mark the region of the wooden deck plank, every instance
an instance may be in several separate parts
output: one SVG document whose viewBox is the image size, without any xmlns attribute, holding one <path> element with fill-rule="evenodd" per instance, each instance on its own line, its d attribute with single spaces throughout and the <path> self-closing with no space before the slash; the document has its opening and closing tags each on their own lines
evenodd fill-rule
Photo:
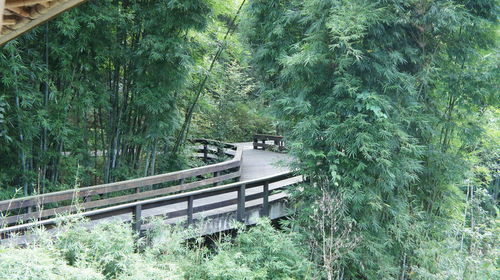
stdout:
<svg viewBox="0 0 500 280">
<path fill-rule="evenodd" d="M 292 159 L 289 155 L 282 153 L 278 153 L 269 151 L 257 150 L 253 149 L 253 142 L 246 142 L 244 143 L 235 143 L 235 145 L 243 148 L 243 158 L 241 167 L 241 175 L 240 180 L 243 181 L 255 179 L 283 172 L 290 171 L 287 167 L 279 165 L 283 164 L 290 163 Z"/>
</svg>

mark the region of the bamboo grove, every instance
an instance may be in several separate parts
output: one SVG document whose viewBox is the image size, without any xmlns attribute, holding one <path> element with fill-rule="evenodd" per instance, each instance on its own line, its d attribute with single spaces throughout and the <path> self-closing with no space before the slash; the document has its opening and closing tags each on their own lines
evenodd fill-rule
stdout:
<svg viewBox="0 0 500 280">
<path fill-rule="evenodd" d="M 201 92 L 215 92 L 212 88 L 223 88 L 227 74 L 224 68 L 228 65 L 239 75 L 246 75 L 241 45 L 232 44 L 233 38 L 222 38 L 227 33 L 237 5 L 225 5 L 222 1 L 172 1 L 167 4 L 157 1 L 92 1 L 68 12 L 3 47 L 0 56 L 0 106 L 1 140 L 0 183 L 6 190 L 0 197 L 9 199 L 16 191 L 12 186 L 23 188 L 18 194 L 42 193 L 74 186 L 76 177 L 79 185 L 90 185 L 184 168 L 189 160 L 177 146 L 184 147 L 185 140 L 194 135 L 223 137 L 212 130 L 212 125 L 224 125 L 225 120 L 215 121 L 214 112 L 226 93 L 209 94 L 203 101 L 202 114 L 194 113 L 193 127 L 200 123 L 202 128 L 176 142 L 182 125 L 187 119 L 188 109 L 197 103 L 194 97 L 200 80 L 208 75 L 209 65 L 221 45 L 229 45 L 219 57 L 210 77 Z M 252 90 L 237 92 L 244 99 Z M 227 103 L 242 106 L 244 100 Z M 252 114 L 253 106 L 242 110 Z"/>
<path fill-rule="evenodd" d="M 247 7 L 247 18 L 241 22 L 253 55 L 250 63 L 263 83 L 262 91 L 273 102 L 277 117 L 285 130 L 291 153 L 297 158 L 296 169 L 309 179 L 309 183 L 295 190 L 298 215 L 291 224 L 305 235 L 315 262 L 323 266 L 326 279 L 494 279 L 498 248 L 498 150 L 498 115 L 499 95 L 497 1 L 483 0 L 409 0 L 370 1 L 360 0 L 263 1 L 255 0 Z M 486 151 L 492 155 L 487 159 L 477 155 Z"/>
</svg>

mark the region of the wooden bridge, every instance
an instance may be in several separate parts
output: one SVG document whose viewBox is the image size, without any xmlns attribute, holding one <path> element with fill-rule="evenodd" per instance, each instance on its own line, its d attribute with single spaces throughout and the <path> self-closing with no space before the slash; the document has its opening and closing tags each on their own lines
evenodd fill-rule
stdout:
<svg viewBox="0 0 500 280">
<path fill-rule="evenodd" d="M 163 217 L 166 223 L 184 223 L 188 225 L 204 219 L 203 232 L 207 234 L 230 229 L 236 221 L 251 225 L 260 217 L 265 216 L 275 219 L 287 215 L 284 205 L 287 195 L 284 191 L 286 187 L 301 181 L 301 177 L 295 175 L 285 167 L 280 167 L 279 163 L 285 164 L 291 160 L 288 155 L 269 150 L 283 150 L 282 136 L 254 135 L 254 142 L 230 144 L 204 139 L 194 141 L 196 155 L 209 165 L 173 172 L 130 180 L 14 199 L 0 202 L 0 236 L 4 241 L 14 236 L 18 239 L 27 240 L 23 235 L 30 229 L 36 227 L 44 227 L 51 231 L 60 219 L 60 215 L 65 214 L 64 218 L 84 217 L 89 220 L 89 227 L 97 223 L 111 219 L 119 219 L 125 222 L 131 222 L 134 229 L 140 231 L 148 228 L 147 218 L 158 216 Z M 221 158 L 228 159 L 217 163 Z"/>
</svg>

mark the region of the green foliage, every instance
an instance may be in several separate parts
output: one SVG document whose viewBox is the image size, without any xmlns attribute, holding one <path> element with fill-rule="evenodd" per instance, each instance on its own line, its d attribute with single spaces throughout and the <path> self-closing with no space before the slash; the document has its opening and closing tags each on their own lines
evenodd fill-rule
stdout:
<svg viewBox="0 0 500 280">
<path fill-rule="evenodd" d="M 215 139 L 230 142 L 250 141 L 252 135 L 257 132 L 273 132 L 273 120 L 266 109 L 266 105 L 262 103 L 256 86 L 258 82 L 249 75 L 252 70 L 248 65 L 249 54 L 241 43 L 237 28 L 241 24 L 240 17 L 236 17 L 236 28 L 230 29 L 234 32 L 228 32 L 237 10 L 242 2 L 238 1 L 224 2 L 224 7 L 216 7 L 215 18 L 208 27 L 206 31 L 197 33 L 196 37 L 201 43 L 199 47 L 200 52 L 208 52 L 213 55 L 212 60 L 219 54 L 212 68 L 211 60 L 205 60 L 198 71 L 196 71 L 189 82 L 190 93 L 188 101 L 192 105 L 203 81 L 207 78 L 192 116 L 192 121 L 189 121 L 189 114 L 185 113 L 185 119 L 192 137 L 199 137 Z"/>
<path fill-rule="evenodd" d="M 64 261 L 58 258 L 54 253 L 43 248 L 18 249 L 16 248 L 0 248 L 0 279 L 19 280 L 37 280 L 41 279 L 66 280 L 101 280 L 105 279 L 103 275 L 89 268 L 78 268 L 67 265 Z"/>
<path fill-rule="evenodd" d="M 88 234 L 86 229 L 83 224 L 70 224 L 62 228 L 61 232 L 58 236 L 54 245 L 69 265 L 80 267 L 90 267 L 94 266 L 106 276 L 112 278 L 126 270 L 135 262 L 134 255 L 134 240 L 131 229 L 118 223 L 105 222 L 97 225 L 92 231 L 92 234 Z"/>
<path fill-rule="evenodd" d="M 5 141 L 10 141 L 11 139 L 7 134 L 7 126 L 6 122 L 5 117 L 4 115 L 8 105 L 5 101 L 3 96 L 0 96 L 0 138 L 1 138 Z"/>
<path fill-rule="evenodd" d="M 251 141 L 252 134 L 259 133 L 263 133 L 276 134 L 273 128 L 274 124 L 274 120 L 267 111 L 265 106 L 259 97 L 256 87 L 256 83 L 250 76 L 249 72 L 251 69 L 242 62 L 240 62 L 236 61 L 222 63 L 215 69 L 211 78 L 211 82 L 207 89 L 210 94 L 201 101 L 199 113 L 195 116 L 194 123 L 196 128 L 192 134 L 228 142 L 238 142 Z"/>
<path fill-rule="evenodd" d="M 79 171 L 84 186 L 183 169 L 189 166 L 188 151 L 181 151 L 174 157 L 163 156 L 171 150 L 196 87 L 206 71 L 213 52 L 221 43 L 221 35 L 226 32 L 229 19 L 234 16 L 237 2 L 195 0 L 185 1 L 127 1 L 107 0 L 86 3 L 62 14 L 55 19 L 6 44 L 0 51 L 0 150 L 2 157 L 0 164 L 0 197 L 10 198 L 17 188 L 21 186 L 23 195 L 48 192 L 68 188 Z M 268 128 L 271 122 L 259 112 L 260 107 L 252 104 L 255 97 L 251 95 L 253 83 L 246 75 L 243 49 L 234 35 L 230 40 L 229 53 L 223 55 L 223 63 L 217 66 L 217 73 L 211 78 L 210 95 L 205 95 L 202 101 L 204 106 L 199 115 L 201 127 L 195 126 L 193 136 L 214 137 L 223 140 L 242 140 L 263 127 Z M 228 109 L 222 123 L 218 109 Z"/>
<path fill-rule="evenodd" d="M 427 279 L 429 274 L 445 275 L 446 261 L 429 260 L 432 244 L 451 242 L 449 232 L 462 219 L 465 193 L 461 190 L 474 163 L 474 155 L 484 131 L 486 114 L 498 107 L 498 60 L 495 45 L 497 30 L 497 1 L 367 1 L 363 0 L 263 1 L 255 0 L 247 6 L 243 30 L 252 53 L 251 64 L 257 77 L 263 81 L 263 91 L 274 106 L 276 116 L 285 132 L 291 153 L 297 158 L 295 169 L 309 180 L 309 184 L 294 189 L 299 214 L 295 226 L 307 235 L 316 222 L 311 218 L 324 190 L 343 201 L 339 227 L 347 229 L 349 224 L 354 224 L 351 236 L 362 239 L 354 249 L 326 267 L 329 279 Z M 465 246 L 442 252 L 441 260 L 472 254 L 465 251 Z M 325 252 L 318 245 L 311 248 L 317 262 L 325 266 Z M 490 267 L 491 255 L 483 255 L 470 265 Z M 325 236 L 312 235 L 312 244 L 321 244 Z M 461 272 L 464 279 L 477 277 L 458 270 L 447 275 Z M 489 246 L 495 241 L 484 239 L 483 246 Z M 491 232 L 496 226 L 490 223 L 486 226 Z M 470 226 L 469 222 L 462 225 L 463 231 Z"/>
<path fill-rule="evenodd" d="M 213 257 L 205 264 L 207 271 L 208 279 L 215 279 L 225 280 L 236 279 L 308 279 L 312 278 L 312 265 L 306 259 L 305 253 L 301 247 L 297 245 L 297 235 L 285 233 L 275 230 L 267 220 L 262 220 L 253 228 L 248 229 L 246 232 L 240 232 L 232 243 L 218 244 L 218 254 Z"/>
<path fill-rule="evenodd" d="M 1 100 L 0 145 L 2 150 L 1 175 L 7 177 L 2 185 L 23 186 L 25 195 L 35 192 L 47 192 L 68 184 L 75 175 L 78 165 L 82 166 L 82 184 L 87 185 L 152 174 L 177 168 L 168 161 L 157 160 L 157 154 L 167 152 L 180 122 L 181 99 L 185 92 L 191 74 L 204 58 L 205 52 L 200 51 L 196 33 L 203 32 L 214 13 L 217 1 L 120 1 L 108 0 L 84 4 L 61 15 L 56 19 L 5 45 L 0 52 L 0 92 Z"/>
<path fill-rule="evenodd" d="M 294 235 L 276 231 L 266 221 L 240 234 L 231 242 L 220 240 L 211 251 L 196 238 L 190 245 L 183 241 L 194 234 L 162 226 L 159 220 L 143 241 L 149 246 L 137 254 L 131 230 L 119 223 L 101 224 L 89 233 L 82 225 L 69 224 L 54 241 L 31 248 L 0 250 L 0 278 L 27 279 L 33 278 L 76 279 L 74 271 L 89 271 L 80 277 L 115 279 L 188 279 L 298 279 L 320 277 L 336 279 L 498 279 L 499 116 L 498 71 L 498 0 L 395 0 L 379 1 L 357 0 L 310 0 L 248 1 L 237 30 L 244 36 L 231 35 L 222 42 L 238 3 L 207 0 L 169 1 L 126 1 L 108 0 L 85 3 L 0 49 L 0 186 L 8 185 L 0 197 L 56 190 L 70 186 L 79 173 L 84 185 L 153 174 L 189 166 L 189 152 L 182 151 L 174 157 L 161 157 L 175 148 L 183 120 L 189 130 L 193 100 L 199 102 L 192 121 L 192 136 L 214 138 L 226 141 L 243 141 L 256 132 L 272 133 L 275 118 L 279 128 L 285 132 L 288 148 L 297 161 L 293 167 L 308 180 L 290 191 L 298 213 L 290 225 L 309 248 L 309 258 L 323 271 L 316 273 Z M 212 70 L 199 100 L 195 98 L 217 49 L 226 48 Z M 24 254 L 34 257 L 24 261 L 13 254 Z M 267 112 L 271 103 L 273 116 Z"/>
<path fill-rule="evenodd" d="M 144 239 L 140 239 L 138 245 L 145 248 L 136 252 L 135 237 L 129 225 L 117 221 L 100 224 L 90 230 L 85 229 L 86 221 L 74 221 L 58 228 L 56 238 L 51 242 L 49 234 L 40 234 L 40 239 L 27 248 L 8 248 L 0 247 L 0 279 L 120 279 L 205 279 L 209 280 L 238 279 L 310 279 L 312 265 L 304 259 L 304 252 L 295 235 L 279 231 L 273 228 L 268 220 L 261 220 L 255 227 L 248 229 L 240 228 L 237 236 L 234 240 L 224 237 L 213 245 L 211 250 L 203 244 L 203 239 L 199 238 L 192 241 L 186 241 L 199 234 L 198 230 L 192 228 L 187 230 L 181 227 L 165 225 L 160 218 L 151 222 L 152 227 L 146 234 Z"/>
</svg>

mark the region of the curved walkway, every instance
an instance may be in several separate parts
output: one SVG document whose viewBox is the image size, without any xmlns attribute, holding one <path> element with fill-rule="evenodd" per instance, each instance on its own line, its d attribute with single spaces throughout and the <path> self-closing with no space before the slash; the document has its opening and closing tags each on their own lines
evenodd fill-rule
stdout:
<svg viewBox="0 0 500 280">
<path fill-rule="evenodd" d="M 242 152 L 240 171 L 241 173 L 240 182 L 252 182 L 258 179 L 267 178 L 271 178 L 290 171 L 285 165 L 291 161 L 291 157 L 286 154 L 253 149 L 253 142 L 245 142 L 232 144 L 241 148 Z M 210 217 L 211 221 L 204 226 L 203 233 L 211 233 L 230 229 L 234 220 L 234 214 L 238 208 L 238 204 L 233 204 L 193 214 L 194 220 L 202 220 L 206 217 Z M 164 216 L 165 222 L 170 224 L 185 221 L 186 217 L 182 216 L 170 219 L 168 213 L 173 213 L 181 211 L 186 211 L 190 208 L 185 201 L 142 210 L 141 219 L 157 216 Z M 238 200 L 238 192 L 236 191 L 226 192 L 205 197 L 194 199 L 191 207 L 196 208 L 200 208 L 219 203 L 224 204 L 225 202 Z M 286 193 L 280 192 L 275 193 L 270 193 L 268 199 L 271 208 L 268 214 L 270 218 L 278 218 L 285 215 L 284 205 L 282 199 L 286 197 Z M 256 207 L 263 205 L 263 199 L 261 194 L 264 192 L 264 185 L 245 189 L 244 193 L 245 197 L 258 197 L 254 199 L 249 199 L 244 202 L 244 207 L 250 209 L 256 209 Z M 88 223 L 89 228 L 101 222 L 118 219 L 125 222 L 134 220 L 132 213 L 126 213 L 108 217 L 104 217 L 93 220 Z M 297 176 L 275 182 L 269 184 L 269 191 L 277 190 L 287 186 L 301 181 L 301 177 Z M 261 216 L 260 210 L 249 210 L 245 219 L 246 224 L 251 224 L 255 223 L 256 219 Z M 16 238 L 15 243 L 24 243 L 31 238 L 28 236 L 24 235 Z M 142 230 L 146 229 L 150 226 L 146 224 L 139 226 Z M 58 229 L 51 229 L 48 231 L 53 232 Z M 3 243 L 8 240 L 1 240 L 0 243 Z"/>
<path fill-rule="evenodd" d="M 243 149 L 242 163 L 240 167 L 241 173 L 240 182 L 252 180 L 275 175 L 290 171 L 285 165 L 291 161 L 291 157 L 286 154 L 253 149 L 252 141 L 242 143 L 232 143 Z M 181 202 L 175 204 L 144 210 L 143 215 L 144 218 L 155 216 L 159 216 L 165 213 L 186 209 L 186 203 Z M 224 201 L 237 198 L 237 192 L 230 193 L 216 195 L 196 200 L 192 203 L 194 207 L 199 207 L 219 201 Z M 236 210 L 236 205 L 216 209 L 211 211 L 206 211 L 202 214 L 194 215 L 197 219 L 222 213 L 230 212 Z M 297 178 L 291 178 L 283 181 L 270 184 L 269 188 L 272 190 L 298 182 Z M 246 190 L 245 195 L 247 196 L 261 192 L 263 187 L 258 187 Z M 256 201 L 246 201 L 246 208 L 254 204 L 261 204 L 263 199 L 257 199 Z M 173 223 L 182 221 L 182 217 L 170 219 L 167 216 L 166 223 Z M 131 220 L 131 215 L 123 215 L 119 218 L 126 220 Z"/>
</svg>

